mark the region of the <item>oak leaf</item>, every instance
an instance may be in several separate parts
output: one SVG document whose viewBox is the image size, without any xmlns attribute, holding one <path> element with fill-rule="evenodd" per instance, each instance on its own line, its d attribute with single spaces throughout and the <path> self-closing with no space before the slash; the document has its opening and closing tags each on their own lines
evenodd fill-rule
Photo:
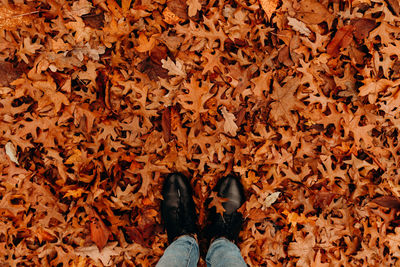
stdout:
<svg viewBox="0 0 400 267">
<path fill-rule="evenodd" d="M 229 200 L 227 198 L 223 198 L 218 196 L 218 192 L 212 191 L 210 194 L 209 198 L 211 199 L 210 204 L 209 202 L 208 208 L 212 208 L 215 207 L 217 213 L 221 214 L 222 217 L 224 210 L 225 212 L 225 208 L 223 207 L 223 203 Z"/>
<path fill-rule="evenodd" d="M 115 256 L 119 255 L 122 250 L 119 246 L 117 248 L 118 242 L 113 242 L 101 250 L 96 246 L 95 245 L 88 247 L 80 247 L 75 250 L 76 254 L 80 256 L 87 257 L 88 257 L 96 261 L 100 261 L 104 266 L 112 266 L 113 264 L 111 260 L 112 257 Z"/>
<path fill-rule="evenodd" d="M 224 105 L 221 110 L 223 116 L 225 120 L 224 125 L 224 131 L 229 134 L 233 136 L 235 136 L 237 132 L 238 128 L 238 127 L 235 122 L 236 119 L 234 114 L 231 113 L 227 111 L 226 107 Z"/>
<path fill-rule="evenodd" d="M 184 67 L 182 63 L 178 60 L 177 59 L 175 64 L 168 56 L 167 60 L 163 59 L 161 59 L 162 66 L 163 68 L 168 70 L 168 74 L 171 75 L 186 77 L 186 72 L 184 71 Z"/>
<path fill-rule="evenodd" d="M 199 0 L 187 0 L 188 10 L 188 16 L 191 17 L 195 16 L 200 9 L 201 11 L 202 6 Z"/>
</svg>

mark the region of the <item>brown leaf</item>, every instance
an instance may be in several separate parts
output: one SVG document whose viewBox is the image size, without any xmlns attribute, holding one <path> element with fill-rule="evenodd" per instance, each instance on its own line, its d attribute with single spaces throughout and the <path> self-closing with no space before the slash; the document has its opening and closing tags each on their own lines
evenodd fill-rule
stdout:
<svg viewBox="0 0 400 267">
<path fill-rule="evenodd" d="M 142 72 L 143 73 L 147 74 L 150 79 L 155 81 L 159 80 L 159 77 L 164 78 L 168 78 L 168 72 L 166 69 L 162 68 L 162 66 L 153 62 L 149 56 L 148 58 L 144 60 L 140 63 L 138 65 L 138 70 Z"/>
<path fill-rule="evenodd" d="M 23 70 L 21 66 L 14 67 L 14 65 L 8 62 L 1 62 L 0 60 L 0 78 L 1 76 L 0 82 L 0 86 L 9 86 L 11 82 L 18 78 L 21 74 Z"/>
<path fill-rule="evenodd" d="M 171 112 L 170 107 L 166 107 L 168 108 L 165 108 L 162 114 L 162 121 L 163 137 L 166 142 L 169 142 L 171 138 Z"/>
<path fill-rule="evenodd" d="M 164 45 L 160 44 L 156 46 L 150 51 L 150 57 L 153 62 L 160 65 L 162 64 L 161 61 L 162 59 L 166 59 L 167 57 L 168 48 Z"/>
<path fill-rule="evenodd" d="M 395 14 L 398 16 L 400 15 L 400 7 L 399 0 L 386 0 L 386 1 L 390 6 Z"/>
<path fill-rule="evenodd" d="M 83 21 L 87 27 L 88 26 L 91 27 L 95 29 L 101 29 L 104 25 L 104 12 L 99 12 L 101 13 L 93 13 L 87 14 L 82 16 Z"/>
<path fill-rule="evenodd" d="M 39 12 L 39 11 L 35 10 L 35 11 L 30 9 L 27 5 L 6 5 L 4 4 L 0 6 L 0 29 L 4 29 L 11 30 L 19 28 L 23 25 L 29 25 L 32 21 L 32 15 Z"/>
<path fill-rule="evenodd" d="M 169 2 L 168 0 L 167 6 L 173 13 L 182 19 L 186 20 L 187 18 L 188 20 L 188 13 L 187 9 L 188 9 L 186 2 L 183 0 L 170 0 Z"/>
<path fill-rule="evenodd" d="M 341 48 L 346 48 L 351 42 L 353 38 L 353 32 L 355 27 L 352 25 L 346 25 L 338 30 L 335 35 L 331 42 L 328 44 L 327 49 L 327 53 L 333 56 L 338 56 Z"/>
<path fill-rule="evenodd" d="M 208 208 L 216 207 L 216 212 L 222 215 L 225 210 L 224 206 L 223 208 L 223 203 L 227 201 L 229 199 L 225 198 L 219 197 L 217 192 L 212 191 L 210 195 L 211 202 L 209 203 Z"/>
<path fill-rule="evenodd" d="M 334 17 L 324 5 L 315 0 L 302 0 L 299 4 L 299 9 L 296 13 L 296 18 L 302 21 L 307 24 L 318 24 L 322 22 L 327 21 L 329 27 L 332 22 L 334 18 Z"/>
<path fill-rule="evenodd" d="M 400 201 L 397 197 L 393 196 L 381 196 L 372 200 L 371 202 L 375 203 L 381 206 L 389 208 L 398 209 L 400 208 Z"/>
<path fill-rule="evenodd" d="M 91 239 L 97 246 L 100 250 L 105 246 L 107 242 L 110 235 L 110 231 L 108 229 L 95 210 L 91 208 L 89 208 L 90 232 L 91 238 Z"/>
<path fill-rule="evenodd" d="M 374 29 L 376 25 L 376 23 L 374 20 L 370 19 L 360 18 L 356 18 L 358 19 L 352 19 L 350 23 L 354 26 L 354 30 L 353 33 L 354 37 L 358 40 L 361 40 L 367 37 L 370 31 Z"/>
</svg>

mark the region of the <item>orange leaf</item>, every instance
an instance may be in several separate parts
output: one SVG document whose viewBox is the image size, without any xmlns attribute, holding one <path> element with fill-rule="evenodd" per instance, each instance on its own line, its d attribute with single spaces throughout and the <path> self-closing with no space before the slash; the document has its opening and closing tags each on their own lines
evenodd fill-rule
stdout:
<svg viewBox="0 0 400 267">
<path fill-rule="evenodd" d="M 327 49 L 327 53 L 333 56 L 338 56 L 341 48 L 345 48 L 346 47 L 350 44 L 353 39 L 353 35 L 354 27 L 353 25 L 346 25 L 338 30 L 335 35 L 331 42 L 328 44 Z"/>
<path fill-rule="evenodd" d="M 139 52 L 146 52 L 152 50 L 156 44 L 156 40 L 154 37 L 150 37 L 148 40 L 146 36 L 142 31 L 139 35 L 138 42 L 139 40 L 139 45 L 134 48 Z"/>
<path fill-rule="evenodd" d="M 216 208 L 216 212 L 222 215 L 225 210 L 225 209 L 222 204 L 228 200 L 227 198 L 218 197 L 217 192 L 212 191 L 210 195 L 211 200 L 212 199 L 208 207 L 210 208 L 214 207 Z"/>
<path fill-rule="evenodd" d="M 90 228 L 91 240 L 96 244 L 100 251 L 104 246 L 105 246 L 107 242 L 110 235 L 110 232 L 104 223 L 99 216 L 96 211 L 91 208 L 90 207 L 89 212 Z"/>
</svg>

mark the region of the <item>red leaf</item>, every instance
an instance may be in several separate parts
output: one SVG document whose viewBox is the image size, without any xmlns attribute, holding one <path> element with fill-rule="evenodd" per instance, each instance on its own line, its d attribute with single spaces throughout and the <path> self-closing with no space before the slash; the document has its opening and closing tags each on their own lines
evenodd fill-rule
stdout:
<svg viewBox="0 0 400 267">
<path fill-rule="evenodd" d="M 333 56 L 338 56 L 340 51 L 340 48 L 344 48 L 348 46 L 351 42 L 353 40 L 353 36 L 354 26 L 352 25 L 346 25 L 338 30 L 335 35 L 331 42 L 328 44 L 327 49 L 327 53 Z"/>
<path fill-rule="evenodd" d="M 170 107 L 166 107 L 168 108 L 165 108 L 162 114 L 162 121 L 163 137 L 166 142 L 169 142 L 171 138 L 171 112 Z"/>
<path fill-rule="evenodd" d="M 188 19 L 187 8 L 187 6 L 186 1 L 182 0 L 171 0 L 167 2 L 167 6 L 174 14 L 183 19 Z"/>
<path fill-rule="evenodd" d="M 100 251 L 104 246 L 105 246 L 107 242 L 110 235 L 110 232 L 104 223 L 99 216 L 96 211 L 90 208 L 89 210 L 90 228 L 91 240 L 96 244 Z"/>
<path fill-rule="evenodd" d="M 374 20 L 362 18 L 359 18 L 351 20 L 351 24 L 354 26 L 354 30 L 353 34 L 356 39 L 361 40 L 367 37 L 370 31 L 375 28 L 376 24 Z"/>
<path fill-rule="evenodd" d="M 399 209 L 400 207 L 400 201 L 397 197 L 391 196 L 379 196 L 371 201 L 381 206 L 389 208 Z"/>
<path fill-rule="evenodd" d="M 11 82 L 18 78 L 23 71 L 23 68 L 19 67 L 19 66 L 15 68 L 12 63 L 6 62 L 1 62 L 0 60 L 0 78 L 1 76 L 0 83 L 0 87 L 5 86 L 9 86 Z"/>
</svg>

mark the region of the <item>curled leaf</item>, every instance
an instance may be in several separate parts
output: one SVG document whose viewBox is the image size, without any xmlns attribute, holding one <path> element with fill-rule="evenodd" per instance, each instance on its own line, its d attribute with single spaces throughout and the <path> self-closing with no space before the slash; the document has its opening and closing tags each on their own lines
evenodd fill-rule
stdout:
<svg viewBox="0 0 400 267">
<path fill-rule="evenodd" d="M 384 207 L 388 208 L 399 209 L 400 207 L 400 201 L 397 197 L 393 196 L 381 196 L 372 200 L 372 202 Z"/>
<path fill-rule="evenodd" d="M 14 143 L 8 142 L 7 143 L 5 146 L 5 149 L 6 153 L 12 162 L 17 163 L 15 164 L 19 165 L 18 159 L 16 155 L 16 150 L 13 144 Z"/>
</svg>

